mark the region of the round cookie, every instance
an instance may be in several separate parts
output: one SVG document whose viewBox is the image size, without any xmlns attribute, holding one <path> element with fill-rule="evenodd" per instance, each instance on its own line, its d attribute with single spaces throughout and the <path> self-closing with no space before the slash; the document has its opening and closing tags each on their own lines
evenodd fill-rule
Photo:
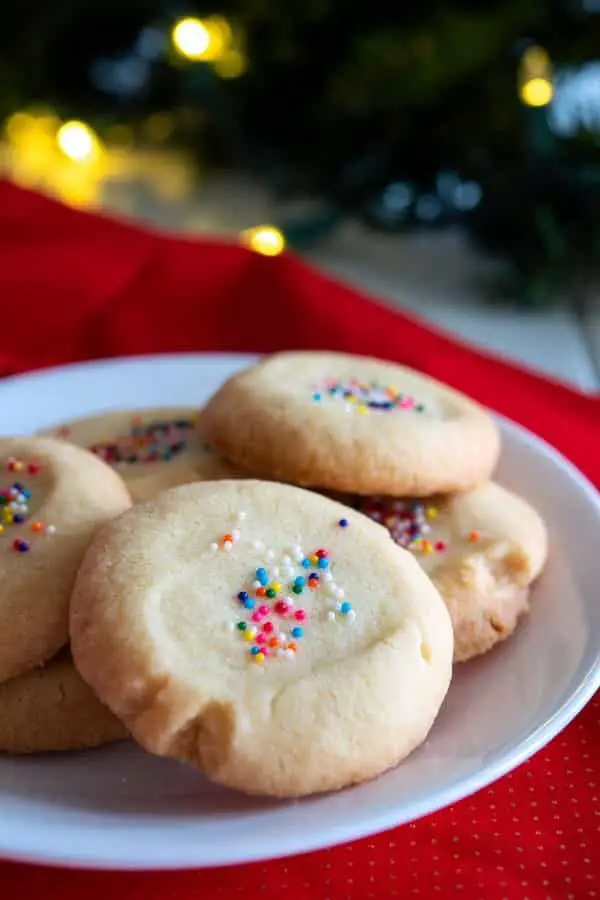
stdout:
<svg viewBox="0 0 600 900">
<path fill-rule="evenodd" d="M 486 411 L 467 398 L 436 381 L 407 368 L 373 359 L 328 352 L 292 352 L 276 354 L 227 381 L 203 409 L 199 423 L 204 437 L 225 458 L 256 476 L 310 487 L 364 494 L 375 493 L 416 496 L 470 489 L 489 478 L 499 453 L 499 439 L 495 423 Z"/>
<path fill-rule="evenodd" d="M 68 604 L 77 569 L 96 529 L 131 506 L 130 497 L 120 477 L 99 459 L 79 448 L 51 439 L 33 437 L 29 438 L 0 439 L 0 554 L 2 577 L 0 581 L 0 682 L 18 675 L 48 660 L 66 643 L 68 635 Z"/>
<path fill-rule="evenodd" d="M 71 605 L 71 648 L 80 673 L 148 751 L 194 763 L 213 780 L 248 793 L 281 796 L 297 796 L 338 788 L 370 778 L 399 762 L 425 739 L 446 693 L 451 676 L 453 640 L 449 615 L 436 589 L 410 554 L 397 547 L 383 527 L 327 498 L 292 486 L 248 480 L 224 481 L 177 487 L 134 509 L 98 533 L 80 570 Z"/>
<path fill-rule="evenodd" d="M 19 754 L 86 749 L 124 739 L 128 736 L 124 727 L 105 706 L 99 702 L 89 687 L 78 674 L 67 650 L 63 650 L 46 664 L 0 685 L 0 752 Z"/>
<path fill-rule="evenodd" d="M 220 459 L 200 438 L 197 429 L 198 412 L 189 408 L 174 408 L 170 407 L 135 411 L 120 411 L 72 421 L 56 426 L 44 433 L 86 448 L 117 469 L 127 486 L 134 502 L 141 502 L 168 488 L 198 480 L 208 480 L 234 476 L 233 468 Z"/>
<path fill-rule="evenodd" d="M 463 661 L 489 650 L 497 643 L 511 635 L 521 615 L 528 610 L 529 587 L 541 572 L 547 558 L 547 530 L 539 514 L 522 498 L 493 482 L 489 482 L 468 493 L 420 500 L 383 497 L 355 497 L 348 500 L 351 505 L 387 527 L 398 544 L 411 551 L 438 588 L 449 609 L 454 631 L 454 660 Z"/>
</svg>

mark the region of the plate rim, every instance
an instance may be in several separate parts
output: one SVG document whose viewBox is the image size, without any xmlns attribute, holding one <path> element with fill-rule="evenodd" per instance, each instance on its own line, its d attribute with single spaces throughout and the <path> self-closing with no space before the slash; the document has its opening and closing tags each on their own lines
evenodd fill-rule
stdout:
<svg viewBox="0 0 600 900">
<path fill-rule="evenodd" d="M 326 835 L 319 831 L 286 831 L 281 845 L 267 856 L 259 843 L 257 851 L 250 845 L 245 852 L 238 846 L 234 857 L 225 853 L 207 860 L 188 852 L 181 857 L 155 863 L 133 849 L 128 861 L 110 858 L 110 853 L 78 853 L 74 847 L 62 853 L 26 848 L 23 841 L 8 842 L 0 837 L 0 860 L 48 865 L 60 868 L 114 871 L 170 871 L 240 865 L 304 854 L 382 833 L 436 812 L 485 788 L 524 763 L 564 730 L 593 697 L 600 687 L 600 646 L 579 681 L 549 717 L 511 749 L 502 753 L 498 759 L 452 785 L 437 791 L 433 798 L 426 796 L 405 806 L 402 814 L 387 808 L 367 820 L 368 824 L 362 825 L 350 819 L 329 827 Z M 259 353 L 186 353 L 148 354 L 98 359 L 45 368 L 6 377 L 0 381 L 0 398 L 4 390 L 51 375 L 68 377 L 82 370 L 103 370 L 112 366 L 138 364 L 147 365 L 200 364 L 209 360 L 245 364 L 253 362 Z M 545 455 L 579 486 L 588 501 L 595 509 L 600 523 L 600 494 L 591 480 L 557 449 L 529 429 L 492 410 L 501 428 Z"/>
</svg>

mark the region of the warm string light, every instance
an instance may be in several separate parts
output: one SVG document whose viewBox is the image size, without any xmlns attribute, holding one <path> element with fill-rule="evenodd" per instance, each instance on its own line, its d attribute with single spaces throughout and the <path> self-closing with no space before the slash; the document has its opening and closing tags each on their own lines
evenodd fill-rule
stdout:
<svg viewBox="0 0 600 900">
<path fill-rule="evenodd" d="M 286 243 L 285 238 L 282 232 L 274 226 L 266 225 L 262 225 L 247 230 L 242 233 L 242 240 L 244 244 L 254 251 L 262 255 L 269 256 L 276 256 L 280 254 L 284 251 Z"/>
<path fill-rule="evenodd" d="M 519 96 L 524 105 L 532 107 L 542 107 L 548 105 L 553 97 L 552 67 L 548 52 L 541 47 L 536 45 L 528 48 L 522 56 L 519 72 Z"/>
<path fill-rule="evenodd" d="M 100 142 L 95 132 L 91 127 L 80 121 L 69 121 L 60 126 L 56 135 L 58 145 L 62 152 L 71 160 L 75 162 L 84 162 L 90 160 L 100 152 Z"/>
<path fill-rule="evenodd" d="M 246 57 L 243 51 L 241 35 L 235 31 L 223 17 L 212 16 L 205 19 L 190 17 L 179 19 L 172 27 L 171 38 L 174 49 L 179 56 L 188 61 L 209 63 L 213 64 L 215 72 L 221 77 L 228 79 L 240 77 L 247 69 Z"/>
</svg>

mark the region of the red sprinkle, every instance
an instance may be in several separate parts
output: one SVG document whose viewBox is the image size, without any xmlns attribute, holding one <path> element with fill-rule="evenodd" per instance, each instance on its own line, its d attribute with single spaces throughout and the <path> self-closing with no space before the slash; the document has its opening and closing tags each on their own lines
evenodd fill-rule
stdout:
<svg viewBox="0 0 600 900">
<path fill-rule="evenodd" d="M 258 610 L 252 614 L 252 621 L 259 623 L 262 619 L 263 617 Z"/>
<path fill-rule="evenodd" d="M 263 631 L 268 634 L 273 632 L 274 628 L 273 623 L 269 621 L 268 621 L 264 623 L 263 627 Z"/>
<path fill-rule="evenodd" d="M 447 543 L 443 541 L 439 541 L 435 543 L 435 550 L 439 552 L 445 551 L 447 548 Z"/>
<path fill-rule="evenodd" d="M 261 645 L 265 644 L 267 639 L 265 635 L 261 633 L 259 633 L 255 638 L 255 643 Z"/>
<path fill-rule="evenodd" d="M 32 475 L 35 475 L 39 473 L 41 466 L 37 463 L 32 462 L 28 464 L 27 469 L 28 473 Z"/>
<path fill-rule="evenodd" d="M 306 613 L 305 610 L 301 609 L 297 609 L 294 614 L 294 618 L 298 621 L 305 621 L 306 617 Z"/>
<path fill-rule="evenodd" d="M 266 588 L 262 587 L 260 587 L 256 589 L 256 596 L 261 597 L 265 597 L 266 595 Z"/>
<path fill-rule="evenodd" d="M 266 605 L 261 605 L 258 609 L 257 611 L 260 616 L 264 618 L 264 617 L 268 615 L 270 611 L 269 607 Z"/>
<path fill-rule="evenodd" d="M 274 607 L 275 611 L 276 612 L 281 615 L 285 615 L 290 609 L 289 604 L 284 601 L 277 601 Z"/>
<path fill-rule="evenodd" d="M 315 555 L 319 558 L 327 558 L 329 552 L 324 549 L 320 549 L 318 550 L 317 550 Z"/>
</svg>

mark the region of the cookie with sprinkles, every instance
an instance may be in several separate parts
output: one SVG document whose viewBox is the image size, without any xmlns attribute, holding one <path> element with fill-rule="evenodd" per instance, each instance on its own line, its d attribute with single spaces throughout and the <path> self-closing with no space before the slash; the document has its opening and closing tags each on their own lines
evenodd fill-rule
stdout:
<svg viewBox="0 0 600 900">
<path fill-rule="evenodd" d="M 96 529 L 131 506 L 129 494 L 121 479 L 110 467 L 85 450 L 51 439 L 33 437 L 0 439 L 0 553 L 2 577 L 0 581 L 0 683 L 48 660 L 68 641 L 68 604 L 77 569 Z"/>
<path fill-rule="evenodd" d="M 218 457 L 199 436 L 197 428 L 198 411 L 190 408 L 176 407 L 114 412 L 60 424 L 43 433 L 67 441 L 89 450 L 117 470 L 127 485 L 134 502 L 142 502 L 162 490 L 197 480 L 206 480 L 235 476 L 234 469 Z"/>
<path fill-rule="evenodd" d="M 468 493 L 424 499 L 356 496 L 347 500 L 351 505 L 387 528 L 398 545 L 409 550 L 437 586 L 450 611 L 454 632 L 454 660 L 464 661 L 487 651 L 513 633 L 521 617 L 528 610 L 531 585 L 540 574 L 546 561 L 548 541 L 546 527 L 540 515 L 522 498 L 496 483 L 489 482 Z"/>
<path fill-rule="evenodd" d="M 77 671 L 66 648 L 47 663 L 0 685 L 0 753 L 24 754 L 79 750 L 95 747 L 128 738 L 126 729 L 96 697 Z"/>
<path fill-rule="evenodd" d="M 253 475 L 304 486 L 364 494 L 374 493 L 416 496 L 470 489 L 490 478 L 499 454 L 499 439 L 496 426 L 489 413 L 465 396 L 416 371 L 395 364 L 374 359 L 329 352 L 288 352 L 274 355 L 227 380 L 200 414 L 200 428 L 218 453 Z"/>
<path fill-rule="evenodd" d="M 452 670 L 452 627 L 443 600 L 410 553 L 398 547 L 379 524 L 323 496 L 287 485 L 240 479 L 189 485 L 166 491 L 148 503 L 137 506 L 101 531 L 92 544 L 79 573 L 71 604 L 71 640 L 75 664 L 94 690 L 148 751 L 192 763 L 218 783 L 256 795 L 297 796 L 339 788 L 368 779 L 396 764 L 424 740 L 446 694 Z"/>
</svg>

